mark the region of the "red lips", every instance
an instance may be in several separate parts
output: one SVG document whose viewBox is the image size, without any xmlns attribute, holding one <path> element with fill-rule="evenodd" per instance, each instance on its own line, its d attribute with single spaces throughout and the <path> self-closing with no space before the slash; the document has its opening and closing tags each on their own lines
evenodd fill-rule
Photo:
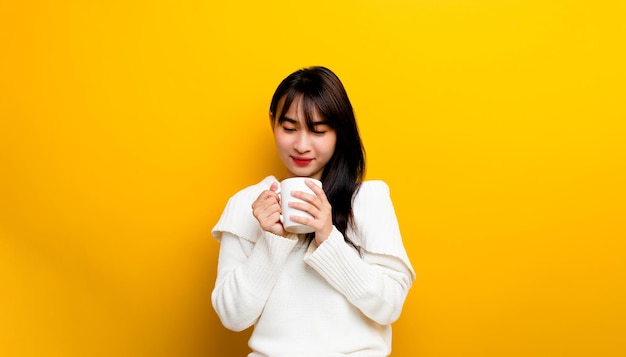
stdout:
<svg viewBox="0 0 626 357">
<path fill-rule="evenodd" d="M 292 161 L 293 159 L 294 163 L 300 166 L 305 166 L 309 164 L 312 160 L 312 159 L 300 157 L 293 157 L 292 155 Z"/>
</svg>

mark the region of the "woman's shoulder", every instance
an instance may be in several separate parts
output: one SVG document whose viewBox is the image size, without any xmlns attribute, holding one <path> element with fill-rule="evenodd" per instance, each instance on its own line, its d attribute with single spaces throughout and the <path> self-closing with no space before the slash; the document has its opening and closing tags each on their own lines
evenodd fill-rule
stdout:
<svg viewBox="0 0 626 357">
<path fill-rule="evenodd" d="M 271 175 L 266 177 L 261 181 L 255 184 L 246 187 L 241 189 L 232 196 L 229 201 L 232 202 L 246 202 L 250 201 L 250 203 L 256 199 L 261 192 L 269 188 L 271 183 L 279 181 L 273 176 Z M 252 199 L 252 201 L 249 200 Z"/>
<path fill-rule="evenodd" d="M 411 265 L 403 245 L 403 241 L 391 196 L 389 185 L 385 181 L 379 180 L 369 180 L 363 182 L 354 200 L 353 207 L 356 231 L 355 236 L 357 244 L 363 249 L 368 252 L 396 257 L 406 264 L 409 270 L 412 271 Z"/>
<path fill-rule="evenodd" d="M 389 186 L 385 181 L 378 179 L 374 180 L 369 180 L 363 181 L 361 185 L 361 189 L 365 188 L 367 190 L 378 191 L 382 190 L 383 191 L 389 191 Z"/>
<path fill-rule="evenodd" d="M 370 220 L 377 217 L 382 218 L 384 216 L 388 218 L 395 217 L 394 207 L 392 202 L 390 189 L 388 184 L 382 180 L 370 180 L 362 182 L 353 199 L 353 211 L 356 220 L 363 224 L 367 225 L 371 224 Z"/>
<path fill-rule="evenodd" d="M 372 203 L 372 201 L 385 200 L 390 198 L 390 190 L 389 186 L 385 181 L 381 180 L 368 180 L 362 182 L 359 189 L 354 197 L 355 203 L 359 203 L 365 201 L 368 203 Z"/>
<path fill-rule="evenodd" d="M 219 220 L 212 230 L 213 236 L 219 239 L 221 232 L 229 232 L 242 238 L 249 240 L 254 241 L 258 235 L 259 231 L 258 223 L 252 214 L 251 205 L 261 192 L 269 188 L 272 182 L 278 181 L 274 176 L 268 176 L 258 183 L 244 188 L 236 193 L 229 199 Z"/>
</svg>

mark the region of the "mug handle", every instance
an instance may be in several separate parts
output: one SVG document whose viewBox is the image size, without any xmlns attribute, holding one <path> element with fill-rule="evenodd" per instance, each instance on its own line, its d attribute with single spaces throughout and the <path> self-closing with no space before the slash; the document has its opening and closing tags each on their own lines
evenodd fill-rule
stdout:
<svg viewBox="0 0 626 357">
<path fill-rule="evenodd" d="M 280 199 L 282 200 L 281 187 L 281 185 L 279 181 L 276 181 L 276 182 L 278 185 L 278 187 L 276 191 L 273 191 L 278 194 Z M 284 223 L 284 219 L 282 214 L 280 214 L 279 217 L 280 222 L 283 223 Z"/>
</svg>

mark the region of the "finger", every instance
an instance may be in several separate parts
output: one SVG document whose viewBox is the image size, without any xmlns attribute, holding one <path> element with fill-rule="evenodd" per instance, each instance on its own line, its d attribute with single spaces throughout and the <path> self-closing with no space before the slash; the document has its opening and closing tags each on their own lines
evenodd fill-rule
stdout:
<svg viewBox="0 0 626 357">
<path fill-rule="evenodd" d="M 327 201 L 327 198 L 323 189 L 310 179 L 305 179 L 305 183 L 314 193 L 322 202 Z"/>
<path fill-rule="evenodd" d="M 288 218 L 293 222 L 306 225 L 311 227 L 316 228 L 317 225 L 315 220 L 314 219 L 298 215 L 292 215 Z"/>
<path fill-rule="evenodd" d="M 275 212 L 280 214 L 281 210 L 277 195 L 269 191 L 260 194 L 259 198 L 252 204 L 253 215 L 258 218 L 262 218 L 266 217 Z"/>
<path fill-rule="evenodd" d="M 275 213 L 280 215 L 281 209 L 281 208 L 277 201 L 276 201 L 272 199 L 269 199 L 265 201 L 264 202 L 259 208 L 260 211 L 264 212 L 265 215 L 268 216 Z"/>
<path fill-rule="evenodd" d="M 276 211 L 263 211 L 258 219 L 263 229 L 271 231 L 277 231 L 276 227 L 277 228 L 282 226 L 280 219 L 280 213 Z"/>
<path fill-rule="evenodd" d="M 316 195 L 309 193 L 301 191 L 292 191 L 291 194 L 292 196 L 301 200 L 307 203 L 315 206 L 319 205 L 321 201 L 320 201 Z M 296 202 L 298 201 L 293 201 Z"/>
<path fill-rule="evenodd" d="M 308 213 L 313 216 L 315 217 L 317 212 L 320 210 L 315 206 L 309 203 L 303 202 L 299 202 L 295 201 L 293 202 L 289 202 L 289 207 Z"/>
<path fill-rule="evenodd" d="M 266 190 L 261 194 L 260 199 L 263 201 L 271 203 L 274 202 L 279 202 L 279 195 L 275 192 L 270 190 Z"/>
<path fill-rule="evenodd" d="M 257 198 L 252 204 L 252 208 L 253 210 L 262 206 L 263 204 L 267 199 L 269 195 L 268 194 L 269 191 L 266 190 L 266 191 L 261 192 Z"/>
</svg>

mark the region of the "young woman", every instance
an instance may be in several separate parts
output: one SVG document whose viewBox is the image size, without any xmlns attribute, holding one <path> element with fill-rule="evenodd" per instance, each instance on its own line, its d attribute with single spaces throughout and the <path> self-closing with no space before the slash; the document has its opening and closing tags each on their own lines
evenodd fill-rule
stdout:
<svg viewBox="0 0 626 357">
<path fill-rule="evenodd" d="M 321 181 L 323 190 L 308 180 L 307 185 L 315 194 L 293 191 L 292 195 L 306 202 L 293 206 L 310 214 L 314 218 L 292 217 L 294 221 L 311 226 L 316 231 L 306 234 L 293 234 L 285 231 L 280 219 L 281 211 L 277 177 L 269 176 L 259 183 L 241 190 L 230 198 L 222 215 L 212 232 L 220 244 L 217 279 L 212 295 L 213 306 L 225 327 L 235 331 L 240 331 L 255 325 L 249 343 L 250 357 L 273 356 L 388 356 L 391 351 L 391 324 L 398 319 L 415 275 L 404 247 L 387 185 L 381 181 L 362 181 L 365 168 L 364 152 L 351 103 L 339 78 L 326 67 L 311 67 L 295 71 L 281 82 L 272 98 L 269 115 L 278 153 L 290 176 L 315 178 Z"/>
</svg>

